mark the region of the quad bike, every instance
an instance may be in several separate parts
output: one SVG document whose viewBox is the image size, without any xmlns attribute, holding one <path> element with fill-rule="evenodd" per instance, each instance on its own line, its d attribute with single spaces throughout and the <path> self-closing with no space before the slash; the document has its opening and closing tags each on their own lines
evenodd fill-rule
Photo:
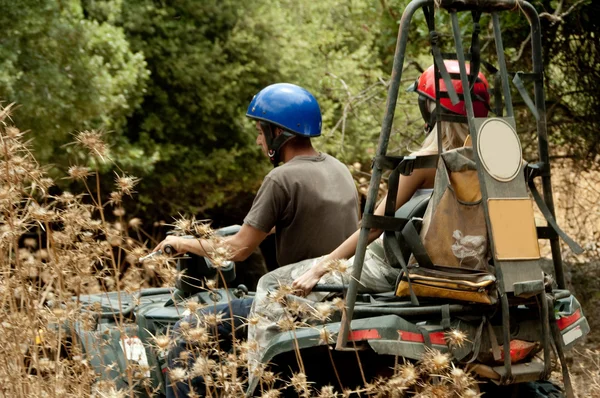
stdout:
<svg viewBox="0 0 600 398">
<path fill-rule="evenodd" d="M 405 9 L 401 20 L 386 110 L 376 155 L 351 279 L 347 286 L 317 286 L 318 290 L 341 294 L 345 299 L 345 309 L 320 326 L 338 338 L 336 344 L 321 340 L 319 328 L 304 328 L 281 333 L 273 339 L 261 359 L 283 377 L 297 371 L 293 366 L 298 349 L 306 366 L 307 379 L 318 385 L 335 384 L 336 379 L 345 387 L 354 387 L 359 380 L 385 375 L 398 359 L 419 360 L 428 347 L 450 353 L 458 363 L 466 363 L 492 397 L 495 393 L 513 396 L 562 396 L 554 386 L 545 383 L 551 372 L 551 355 L 554 349 L 561 364 L 566 395 L 574 397 L 564 353 L 589 333 L 589 327 L 578 300 L 566 289 L 559 243 L 560 237 L 577 253 L 582 249 L 564 234 L 555 222 L 550 172 L 539 17 L 533 6 L 524 0 L 413 0 Z M 429 203 L 429 195 L 413 198 L 395 213 L 391 205 L 384 216 L 374 216 L 375 203 L 383 171 L 391 170 L 389 181 L 390 197 L 395 197 L 399 177 L 421 167 L 436 167 L 437 157 L 395 157 L 386 155 L 402 74 L 410 22 L 418 10 L 423 11 L 429 29 L 435 68 L 437 102 L 435 120 L 468 123 L 491 253 L 494 300 L 484 303 L 461 299 L 461 293 L 452 292 L 446 297 L 421 297 L 413 291 L 418 282 L 413 273 L 415 268 L 427 268 L 426 258 L 410 230 L 417 229 Z M 75 332 L 93 366 L 102 378 L 114 380 L 121 389 L 128 386 L 123 373 L 128 359 L 144 365 L 152 387 L 164 391 L 166 359 L 149 344 L 153 335 L 166 333 L 182 316 L 188 298 L 218 306 L 249 293 L 243 286 L 226 290 L 202 291 L 191 285 L 180 284 L 176 289 L 145 289 L 134 295 L 119 293 L 78 297 L 82 304 L 102 308 L 93 331 L 76 328 Z M 446 94 L 453 102 L 459 97 L 465 101 L 467 117 L 444 113 L 439 105 L 440 97 L 439 80 L 448 80 L 444 59 L 458 60 L 462 87 L 470 87 L 483 63 L 479 53 L 479 20 L 483 13 L 491 14 L 498 64 L 494 71 L 494 117 L 475 118 L 472 95 L 458 95 L 451 87 Z M 359 292 L 359 282 L 365 258 L 369 228 L 383 229 L 387 258 L 403 270 L 397 284 L 412 280 L 411 294 L 399 295 L 399 289 L 386 293 Z M 505 62 L 499 15 L 503 12 L 519 12 L 525 15 L 531 27 L 533 69 L 530 73 L 508 72 Z M 536 119 L 539 159 L 532 163 L 523 162 L 512 103 L 509 76 Z M 435 27 L 438 12 L 449 12 L 456 52 L 443 54 Z M 547 239 L 551 247 L 556 285 L 549 283 L 541 269 L 538 239 Z M 458 13 L 469 13 L 474 21 L 470 51 L 463 51 Z M 196 278 L 215 276 L 208 259 L 196 258 L 193 266 L 181 261 L 178 266 L 197 272 Z M 444 334 L 453 328 L 466 333 L 468 343 L 461 347 L 450 346 Z M 531 195 L 548 222 L 548 226 L 535 226 Z M 471 286 L 473 293 L 482 293 L 481 287 L 452 276 L 452 286 Z M 131 326 L 117 329 L 117 317 L 128 317 L 135 321 Z M 334 372 L 330 360 L 322 360 L 329 352 L 340 365 Z M 527 92 L 523 80 L 534 84 L 534 99 Z M 258 380 L 251 378 L 247 395 L 253 395 Z M 538 192 L 533 182 L 541 178 L 542 194 Z M 410 256 L 416 257 L 416 264 L 408 265 Z M 233 266 L 222 274 L 233 276 Z M 365 366 L 357 368 L 357 355 Z M 222 234 L 234 233 L 235 229 L 225 229 Z M 470 73 L 466 70 L 465 61 L 470 61 Z"/>
<path fill-rule="evenodd" d="M 521 0 L 412 0 L 405 9 L 401 19 L 385 114 L 376 154 L 351 278 L 348 285 L 329 289 L 344 291 L 345 309 L 339 318 L 323 326 L 338 338 L 333 352 L 346 366 L 359 354 L 364 365 L 361 369 L 338 369 L 343 387 L 355 385 L 368 371 L 367 379 L 385 374 L 398 358 L 418 360 L 428 347 L 451 353 L 456 362 L 466 364 L 489 389 L 489 396 L 495 393 L 516 396 L 551 396 L 558 393 L 556 389 L 543 387 L 551 372 L 551 354 L 554 349 L 562 367 L 566 396 L 574 397 L 564 353 L 589 332 L 589 326 L 578 302 L 565 287 L 559 237 L 576 253 L 584 251 L 558 227 L 554 218 L 545 104 L 540 24 L 538 13 L 529 2 Z M 400 87 L 410 22 L 417 11 L 423 11 L 428 28 L 435 73 L 435 121 L 468 123 L 484 220 L 493 271 L 490 275 L 477 276 L 464 272 L 438 272 L 446 264 L 433 262 L 420 239 L 419 230 L 424 209 L 415 203 L 407 203 L 396 215 L 390 200 L 384 216 L 373 215 L 383 171 L 390 171 L 388 198 L 395 198 L 400 175 L 408 175 L 418 168 L 438 167 L 443 153 L 440 145 L 438 156 L 400 157 L 386 155 Z M 305 364 L 308 358 L 325 358 L 330 345 L 320 339 L 318 327 L 280 333 L 265 351 L 261 361 L 284 374 L 298 370 L 289 368 L 298 346 Z M 389 263 L 402 269 L 395 291 L 384 294 L 358 293 L 370 227 L 384 230 L 385 255 Z M 507 12 L 523 13 L 531 26 L 532 71 L 528 73 L 507 71 L 499 15 Z M 509 77 L 536 120 L 539 160 L 528 163 L 523 161 L 521 144 L 517 134 Z M 494 75 L 493 117 L 474 117 L 475 85 L 481 65 Z M 497 68 L 481 59 L 479 37 L 481 15 L 490 13 L 496 50 Z M 317 383 L 336 383 L 329 361 L 318 359 L 305 366 L 308 379 Z M 436 14 L 444 12 L 449 15 L 455 52 L 442 53 L 442 35 L 436 29 Z M 551 247 L 556 287 L 546 279 L 542 271 L 538 239 L 547 239 Z M 459 14 L 470 14 L 472 21 L 471 47 L 467 53 L 463 48 Z M 450 347 L 444 334 L 451 329 L 462 330 L 471 342 L 462 348 Z M 454 104 L 465 101 L 466 117 L 444 111 L 440 104 L 441 98 L 449 99 Z M 494 279 L 493 288 L 494 300 L 477 300 L 490 276 Z M 531 196 L 547 221 L 548 226 L 536 226 Z M 470 87 L 470 94 L 457 94 L 450 79 L 460 79 L 463 87 Z M 451 77 L 444 60 L 456 60 L 460 70 Z M 525 82 L 534 86 L 534 99 L 529 96 Z M 540 178 L 543 194 L 538 193 L 534 181 Z M 257 379 L 251 379 L 249 393 L 257 386 Z M 415 198 L 423 207 L 428 198 Z M 446 90 L 439 89 L 443 80 Z M 411 255 L 416 261 L 409 264 Z"/>
</svg>

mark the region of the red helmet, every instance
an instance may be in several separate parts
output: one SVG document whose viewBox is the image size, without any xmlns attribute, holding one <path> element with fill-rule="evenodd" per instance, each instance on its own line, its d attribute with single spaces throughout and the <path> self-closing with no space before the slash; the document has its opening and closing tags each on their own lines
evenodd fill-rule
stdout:
<svg viewBox="0 0 600 398">
<path fill-rule="evenodd" d="M 487 79 L 480 71 L 475 82 L 474 89 L 473 108 L 475 117 L 486 117 L 488 113 L 490 97 L 488 90 L 489 86 Z M 409 91 L 417 91 L 419 94 L 435 102 L 435 92 L 434 65 L 431 65 L 428 69 L 423 72 Z M 461 100 L 455 105 L 453 105 L 450 98 L 442 97 L 439 104 L 445 109 L 459 115 L 466 116 L 465 101 Z M 444 61 L 447 71 L 451 74 L 459 75 L 460 71 L 458 61 L 451 60 Z M 463 88 L 460 78 L 452 78 L 452 83 L 457 94 L 463 94 Z M 421 111 L 426 122 L 429 123 L 428 117 L 429 111 L 423 102 L 421 105 Z M 448 92 L 443 79 L 439 79 L 439 88 L 440 92 Z M 470 65 L 466 63 L 466 72 L 470 73 Z"/>
</svg>

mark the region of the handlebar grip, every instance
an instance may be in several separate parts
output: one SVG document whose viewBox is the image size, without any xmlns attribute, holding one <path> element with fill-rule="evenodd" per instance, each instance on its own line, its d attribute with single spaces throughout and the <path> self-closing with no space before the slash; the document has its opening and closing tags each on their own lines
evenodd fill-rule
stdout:
<svg viewBox="0 0 600 398">
<path fill-rule="evenodd" d="M 175 250 L 174 250 L 173 246 L 166 244 L 163 248 L 163 252 L 168 255 L 173 255 L 175 254 Z"/>
</svg>

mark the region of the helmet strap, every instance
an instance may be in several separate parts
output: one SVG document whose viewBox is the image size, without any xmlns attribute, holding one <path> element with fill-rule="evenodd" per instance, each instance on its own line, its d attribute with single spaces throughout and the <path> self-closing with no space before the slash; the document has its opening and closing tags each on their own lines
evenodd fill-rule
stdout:
<svg viewBox="0 0 600 398">
<path fill-rule="evenodd" d="M 425 122 L 425 134 L 428 134 L 432 129 L 435 123 L 435 112 L 430 112 L 428 105 L 428 98 L 423 95 L 419 95 L 418 99 L 418 103 L 421 114 Z"/>
<path fill-rule="evenodd" d="M 268 151 L 268 156 L 270 160 L 274 167 L 277 167 L 281 161 L 281 152 L 280 150 L 286 142 L 287 143 L 290 139 L 294 138 L 294 134 L 287 131 L 283 130 L 281 134 L 277 136 L 275 136 L 276 127 L 270 123 L 264 122 L 260 122 L 260 125 L 263 131 Z"/>
</svg>

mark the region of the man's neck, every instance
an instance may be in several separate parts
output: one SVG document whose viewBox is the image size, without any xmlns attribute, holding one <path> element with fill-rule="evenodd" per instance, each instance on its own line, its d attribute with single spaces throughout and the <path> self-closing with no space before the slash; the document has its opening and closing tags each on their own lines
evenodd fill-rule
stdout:
<svg viewBox="0 0 600 398">
<path fill-rule="evenodd" d="M 294 146 L 290 146 L 286 145 L 283 149 L 281 158 L 284 163 L 288 162 L 297 156 L 316 156 L 320 153 L 311 146 L 304 146 L 300 147 Z"/>
</svg>

